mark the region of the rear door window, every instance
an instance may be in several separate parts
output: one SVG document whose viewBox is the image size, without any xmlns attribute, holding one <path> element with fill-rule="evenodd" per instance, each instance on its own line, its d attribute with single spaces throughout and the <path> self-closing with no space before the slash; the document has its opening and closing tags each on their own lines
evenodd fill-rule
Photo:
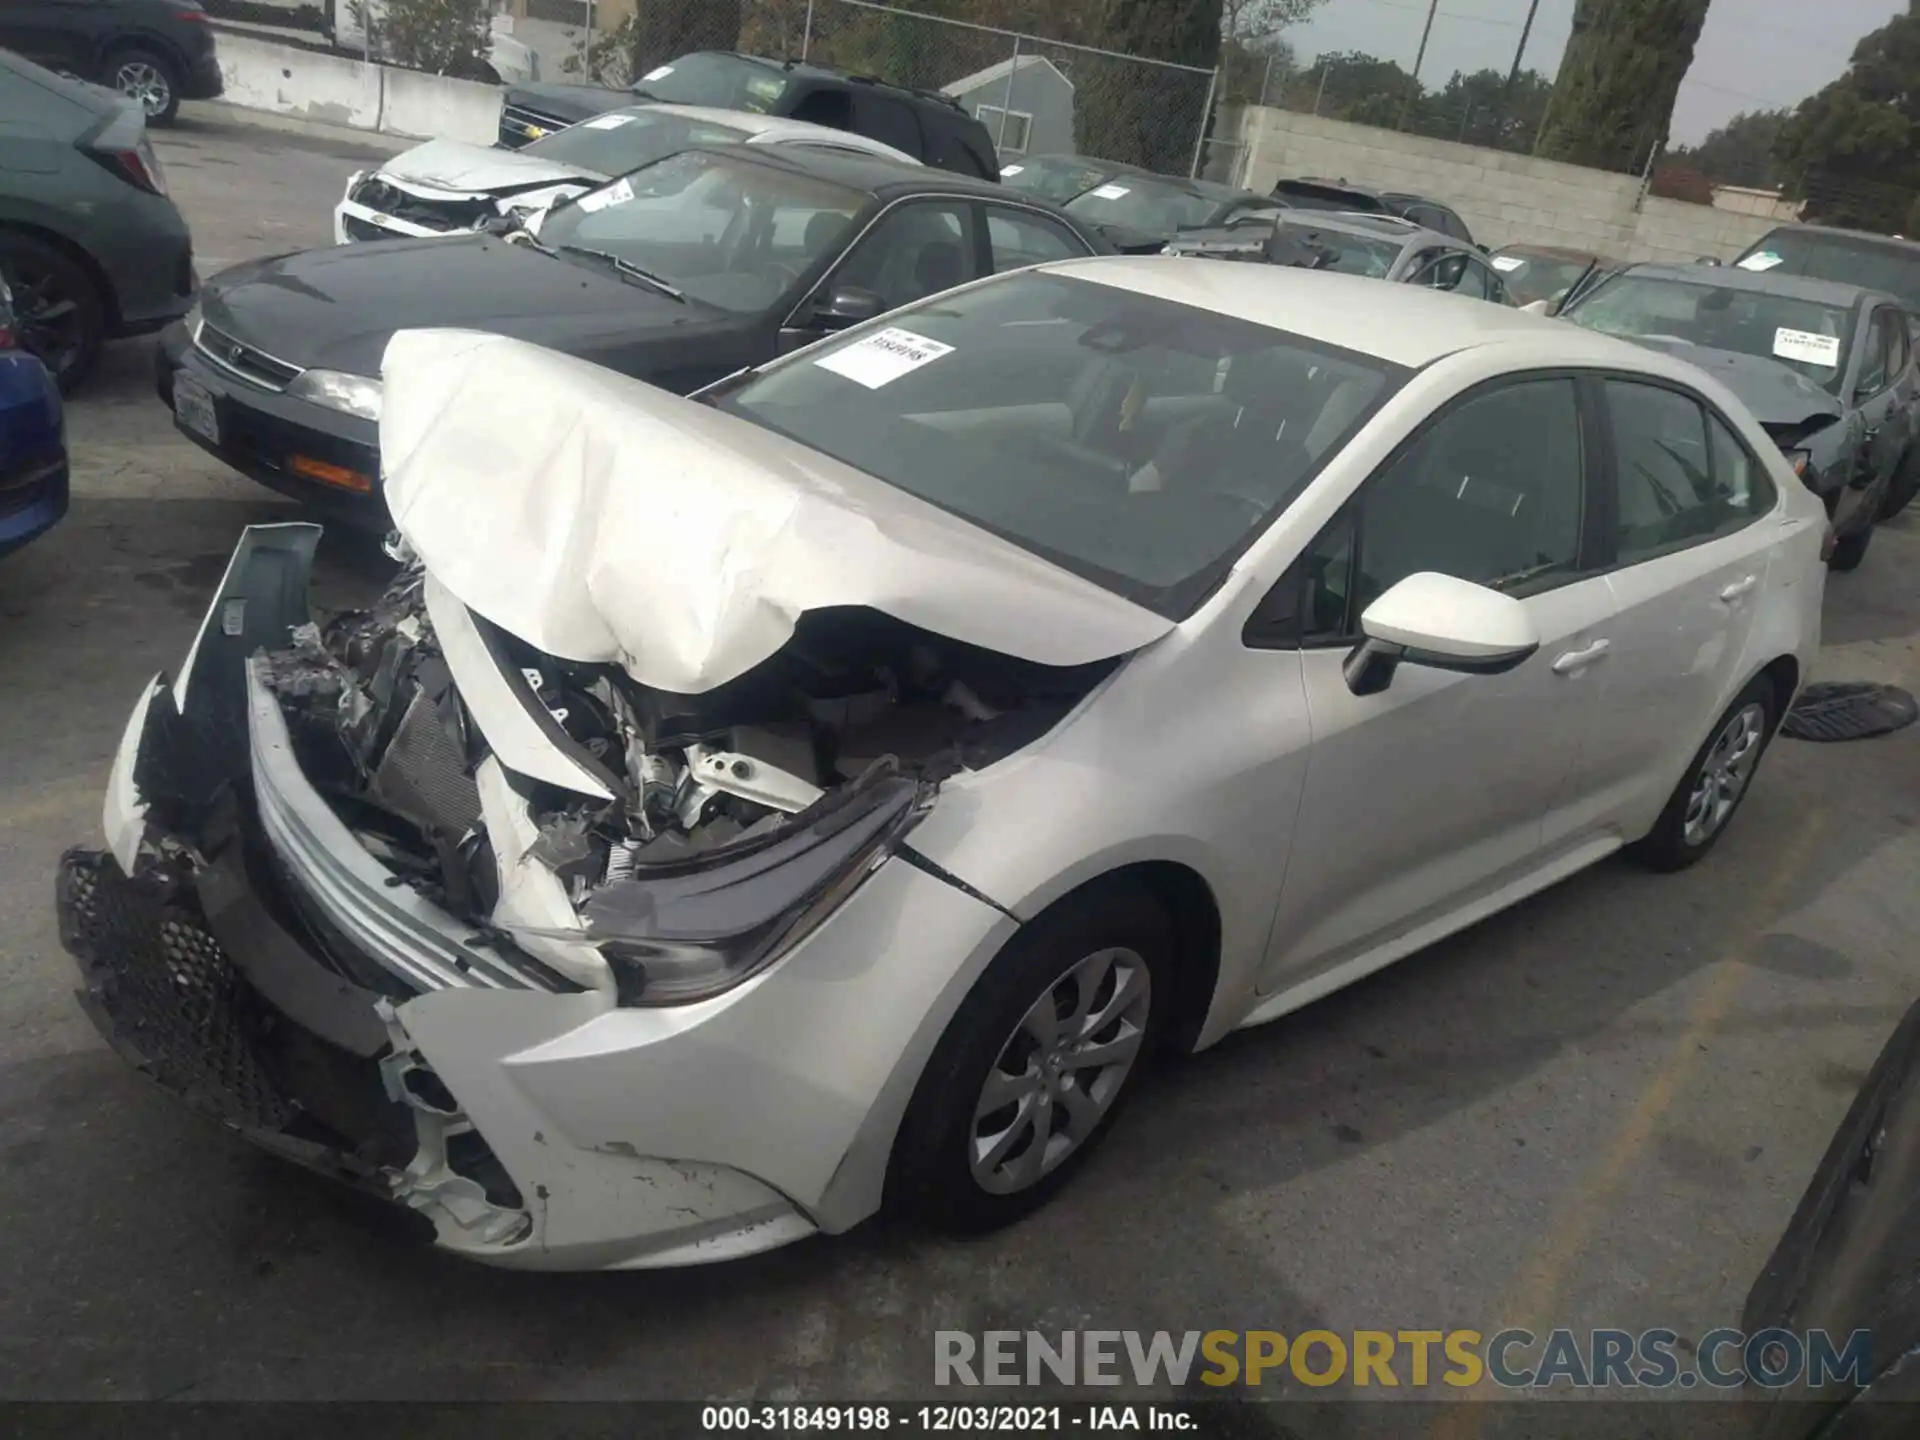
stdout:
<svg viewBox="0 0 1920 1440">
<path fill-rule="evenodd" d="M 853 129 L 914 157 L 919 157 L 923 150 L 920 127 L 911 107 L 899 99 L 864 88 L 853 91 Z"/>
</svg>

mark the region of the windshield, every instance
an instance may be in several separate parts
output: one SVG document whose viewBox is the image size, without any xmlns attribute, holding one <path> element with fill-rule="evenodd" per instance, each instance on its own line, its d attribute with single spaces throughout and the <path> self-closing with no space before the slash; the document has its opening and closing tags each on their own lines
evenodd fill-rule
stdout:
<svg viewBox="0 0 1920 1440">
<path fill-rule="evenodd" d="M 1616 277 L 1579 297 L 1561 317 L 1593 330 L 1632 339 L 1667 340 L 1777 360 L 1836 393 L 1846 358 L 1846 338 L 1851 331 L 1848 308 L 1708 283 L 1628 275 Z"/>
<path fill-rule="evenodd" d="M 1064 208 L 1092 224 L 1117 226 L 1150 234 L 1171 234 L 1179 229 L 1205 226 L 1221 208 L 1221 201 L 1194 193 L 1180 184 L 1147 177 L 1127 175 L 1106 182 L 1071 200 Z"/>
<path fill-rule="evenodd" d="M 1060 157 L 1025 158 L 1001 165 L 1001 183 L 1008 188 L 1040 196 L 1054 202 L 1063 203 L 1097 186 L 1112 172 L 1096 162 Z"/>
<path fill-rule="evenodd" d="M 896 312 L 888 325 L 829 343 L 757 377 L 720 402 L 722 407 L 884 480 L 1161 613 L 1176 618 L 1191 612 L 1243 548 L 1278 515 L 1398 381 L 1395 368 L 1240 319 L 1057 274 L 1026 270 Z"/>
<path fill-rule="evenodd" d="M 788 86 L 788 76 L 781 70 L 738 56 L 715 53 L 693 53 L 657 67 L 640 76 L 630 88 L 638 97 L 659 102 L 771 114 Z"/>
<path fill-rule="evenodd" d="M 671 284 L 693 299 L 730 311 L 748 314 L 771 306 L 849 233 L 868 196 L 819 179 L 732 156 L 686 150 L 592 192 L 549 214 L 540 231 L 541 242 L 562 251 L 604 251 Z"/>
<path fill-rule="evenodd" d="M 1522 305 L 1558 297 L 1588 272 L 1591 261 L 1552 257 L 1541 257 L 1504 252 L 1493 256 L 1491 263 L 1502 276 L 1515 303 Z"/>
<path fill-rule="evenodd" d="M 1285 227 L 1292 237 L 1313 250 L 1321 252 L 1330 258 L 1315 268 L 1382 279 L 1388 276 L 1403 247 L 1398 241 L 1366 237 L 1341 231 L 1304 224 L 1289 224 Z"/>
<path fill-rule="evenodd" d="M 608 112 L 572 126 L 525 146 L 520 153 L 608 176 L 622 175 L 679 151 L 697 146 L 733 144 L 745 139 L 748 133 L 737 128 L 642 110 Z"/>
<path fill-rule="evenodd" d="M 1876 242 L 1864 238 L 1811 231 L 1785 230 L 1770 234 L 1734 263 L 1740 268 L 1758 272 L 1823 279 L 1888 292 L 1913 309 L 1920 309 L 1920 247 Z"/>
</svg>

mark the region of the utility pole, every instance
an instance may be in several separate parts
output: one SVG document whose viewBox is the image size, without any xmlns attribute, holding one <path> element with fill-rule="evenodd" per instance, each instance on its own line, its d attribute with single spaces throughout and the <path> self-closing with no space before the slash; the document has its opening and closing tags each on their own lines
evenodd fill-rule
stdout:
<svg viewBox="0 0 1920 1440">
<path fill-rule="evenodd" d="M 1409 91 L 1400 116 L 1397 128 L 1404 129 L 1408 112 L 1420 87 L 1419 76 L 1440 0 L 1431 0 L 1413 68 L 1413 86 Z"/>
<path fill-rule="evenodd" d="M 1512 95 L 1523 60 L 1524 54 L 1539 5 L 1540 0 L 1531 0 L 1512 65 L 1503 90 L 1500 121 L 1502 126 L 1511 120 Z"/>
</svg>

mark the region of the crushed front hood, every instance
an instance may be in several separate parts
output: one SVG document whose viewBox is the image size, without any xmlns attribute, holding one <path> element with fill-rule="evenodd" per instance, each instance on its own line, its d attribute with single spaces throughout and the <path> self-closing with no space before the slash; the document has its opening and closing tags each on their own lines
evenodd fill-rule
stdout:
<svg viewBox="0 0 1920 1440">
<path fill-rule="evenodd" d="M 424 186 L 464 195 L 484 195 L 574 181 L 596 182 L 605 177 L 578 167 L 562 165 L 517 151 L 500 150 L 439 138 L 406 151 L 380 167 L 380 175 L 410 185 Z"/>
<path fill-rule="evenodd" d="M 788 640 L 802 612 L 861 605 L 952 639 L 1045 665 L 1081 665 L 1135 651 L 1165 634 L 1173 623 L 860 471 L 734 417 L 580 360 L 500 336 L 453 330 L 415 330 L 396 334 L 386 350 L 381 438 L 387 503 L 399 531 L 438 582 L 477 613 L 549 654 L 579 662 L 619 664 L 643 685 L 679 694 L 701 694 L 763 662 Z"/>
<path fill-rule="evenodd" d="M 1684 360 L 1708 372 L 1730 389 L 1765 427 L 1801 427 L 1808 435 L 1845 417 L 1840 401 L 1810 378 L 1779 360 L 1655 337 L 1630 337 L 1641 345 Z"/>
</svg>

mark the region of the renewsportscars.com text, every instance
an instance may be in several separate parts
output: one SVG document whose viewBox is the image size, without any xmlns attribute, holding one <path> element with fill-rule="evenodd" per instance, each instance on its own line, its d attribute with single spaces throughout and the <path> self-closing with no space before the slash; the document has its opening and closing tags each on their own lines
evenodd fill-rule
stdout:
<svg viewBox="0 0 1920 1440">
<path fill-rule="evenodd" d="M 1577 1331 L 1561 1328 L 1539 1335 L 1521 1328 L 1487 1334 L 1469 1329 L 1311 1330 L 1290 1335 L 1279 1331 L 938 1331 L 934 1337 L 934 1381 L 937 1386 L 1008 1387 L 1060 1384 L 1096 1386 L 1251 1386 L 1291 1384 L 1367 1388 L 1475 1387 L 1486 1381 L 1505 1389 L 1730 1389 L 1848 1382 L 1863 1386 L 1873 1373 L 1871 1333 L 1860 1329 L 1840 1338 L 1823 1331 L 1715 1329 L 1689 1345 L 1673 1329 Z"/>
</svg>

